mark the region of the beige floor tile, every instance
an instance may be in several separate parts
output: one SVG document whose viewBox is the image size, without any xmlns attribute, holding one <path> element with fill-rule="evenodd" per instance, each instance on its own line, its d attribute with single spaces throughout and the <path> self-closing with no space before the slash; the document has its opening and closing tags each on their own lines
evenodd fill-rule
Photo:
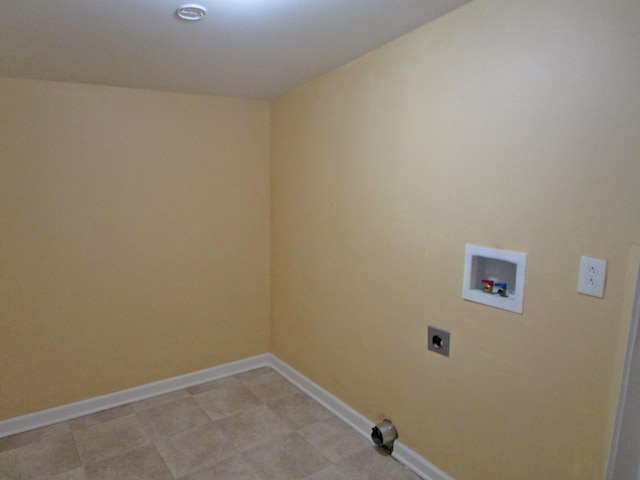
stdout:
<svg viewBox="0 0 640 480">
<path fill-rule="evenodd" d="M 400 480 L 420 480 L 420 477 L 415 474 L 410 470 L 399 462 L 395 460 L 393 465 L 387 469 L 387 479 Z"/>
<path fill-rule="evenodd" d="M 368 438 L 363 437 L 272 369 L 266 367 L 233 376 L 24 433 L 0 439 L 0 480 L 136 480 L 140 479 L 165 480 L 324 480 L 418 480 L 418 477 L 391 457 L 380 455 Z"/>
<path fill-rule="evenodd" d="M 173 475 L 177 478 L 196 471 L 206 466 L 213 465 L 236 455 L 237 451 L 228 441 L 223 431 L 212 424 L 205 425 L 158 441 L 156 447 Z"/>
<path fill-rule="evenodd" d="M 86 480 L 86 476 L 84 468 L 79 468 L 63 473 L 54 476 L 49 479 L 51 480 Z"/>
<path fill-rule="evenodd" d="M 305 480 L 351 480 L 345 474 L 338 469 L 335 465 L 332 465 L 311 475 L 303 478 Z"/>
<path fill-rule="evenodd" d="M 226 385 L 235 384 L 239 382 L 235 376 L 231 376 L 197 385 L 192 387 L 187 388 L 186 391 L 192 396 L 225 386 Z"/>
<path fill-rule="evenodd" d="M 301 392 L 298 388 L 276 372 L 272 370 L 268 372 L 263 372 L 262 374 L 253 376 L 239 377 L 239 381 L 249 388 L 257 397 L 266 402 L 270 402 L 278 400 L 290 395 Z"/>
<path fill-rule="evenodd" d="M 155 440 L 160 438 L 174 435 L 190 429 L 210 423 L 211 421 L 204 411 L 200 408 L 190 395 L 188 398 L 178 400 L 142 410 L 136 414 L 140 421 L 145 431 L 150 438 Z"/>
<path fill-rule="evenodd" d="M 241 456 L 235 456 L 209 467 L 207 467 L 187 476 L 180 478 L 180 480 L 262 480 L 248 463 Z"/>
<path fill-rule="evenodd" d="M 372 445 L 371 441 L 362 436 L 336 417 L 331 418 L 321 421 L 298 430 L 298 433 L 334 463 L 338 462 L 346 457 L 355 453 L 362 449 Z"/>
<path fill-rule="evenodd" d="M 371 446 L 363 449 L 337 463 L 336 466 L 351 480 L 420 480 L 417 476 L 389 455 L 382 455 L 375 447 Z"/>
<path fill-rule="evenodd" d="M 2 438 L 0 438 L 0 453 L 6 451 L 25 445 L 29 443 L 51 438 L 55 436 L 67 433 L 70 431 L 69 424 L 65 422 L 55 424 Z"/>
<path fill-rule="evenodd" d="M 73 433 L 80 456 L 85 466 L 102 460 L 140 447 L 148 443 L 148 439 L 136 415 L 129 415 L 112 420 L 78 429 Z"/>
<path fill-rule="evenodd" d="M 261 405 L 263 402 L 250 391 L 246 386 L 234 379 L 230 379 L 221 382 L 207 390 L 194 396 L 195 400 L 213 421 L 224 418 L 232 414 Z"/>
<path fill-rule="evenodd" d="M 299 427 L 303 427 L 331 417 L 331 413 L 314 400 L 302 392 L 297 392 L 293 394 L 276 401 L 269 403 L 269 406 L 277 413 Z"/>
<path fill-rule="evenodd" d="M 266 405 L 263 405 L 231 416 L 225 419 L 215 422 L 215 425 L 222 429 L 229 440 L 239 451 L 245 451 L 253 448 L 261 444 L 272 441 L 277 437 L 291 433 L 295 430 L 295 425 L 278 415 Z"/>
<path fill-rule="evenodd" d="M 33 442 L 23 446 L 9 450 L 0 454 L 0 480 L 28 480 L 49 479 L 54 476 L 81 467 L 76 447 L 71 432 L 38 441 Z"/>
<path fill-rule="evenodd" d="M 295 433 L 282 437 L 280 437 L 266 444 L 257 447 L 245 453 L 243 457 L 262 478 L 273 480 L 287 480 L 302 479 L 331 465 L 330 461 L 311 445 Z"/>
<path fill-rule="evenodd" d="M 129 405 L 124 405 L 81 417 L 68 421 L 71 430 L 75 430 L 86 427 L 103 423 L 114 419 L 133 414 L 134 412 L 133 408 Z"/>
<path fill-rule="evenodd" d="M 173 477 L 163 460 L 153 445 L 147 445 L 147 446 L 107 459 L 86 467 L 86 476 L 87 480 L 173 480 Z"/>
<path fill-rule="evenodd" d="M 179 390 L 172 392 L 152 397 L 147 399 L 132 403 L 131 406 L 134 410 L 134 411 L 139 412 L 143 410 L 174 402 L 178 400 L 185 399 L 190 397 L 189 393 L 185 390 Z"/>
</svg>

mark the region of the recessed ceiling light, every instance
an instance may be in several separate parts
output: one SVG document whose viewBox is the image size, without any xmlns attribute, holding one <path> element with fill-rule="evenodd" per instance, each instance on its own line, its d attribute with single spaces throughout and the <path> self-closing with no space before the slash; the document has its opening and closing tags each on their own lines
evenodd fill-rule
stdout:
<svg viewBox="0 0 640 480">
<path fill-rule="evenodd" d="M 176 15 L 181 19 L 189 21 L 195 21 L 200 20 L 204 18 L 207 12 L 206 8 L 204 6 L 197 4 L 182 4 L 176 11 Z"/>
</svg>

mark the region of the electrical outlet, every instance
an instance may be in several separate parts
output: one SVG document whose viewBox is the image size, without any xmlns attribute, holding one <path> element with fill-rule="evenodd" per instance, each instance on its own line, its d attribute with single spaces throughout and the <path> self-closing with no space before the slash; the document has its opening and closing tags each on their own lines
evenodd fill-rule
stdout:
<svg viewBox="0 0 640 480">
<path fill-rule="evenodd" d="M 428 344 L 428 350 L 436 352 L 441 354 L 445 356 L 449 356 L 450 342 L 450 333 L 446 331 L 430 326 L 428 328 L 428 335 L 429 339 Z"/>
<path fill-rule="evenodd" d="M 606 281 L 607 260 L 583 256 L 582 255 L 581 260 L 577 291 L 583 294 L 604 298 L 604 289 Z"/>
</svg>

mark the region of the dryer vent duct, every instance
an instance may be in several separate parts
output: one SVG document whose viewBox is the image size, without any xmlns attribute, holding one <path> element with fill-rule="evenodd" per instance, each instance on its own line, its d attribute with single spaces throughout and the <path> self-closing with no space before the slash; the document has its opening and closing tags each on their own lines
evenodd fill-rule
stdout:
<svg viewBox="0 0 640 480">
<path fill-rule="evenodd" d="M 398 435 L 395 427 L 390 420 L 384 419 L 382 422 L 376 425 L 372 429 L 371 438 L 375 445 L 379 447 L 385 447 L 392 450 L 393 446 L 393 442 L 397 439 Z"/>
</svg>

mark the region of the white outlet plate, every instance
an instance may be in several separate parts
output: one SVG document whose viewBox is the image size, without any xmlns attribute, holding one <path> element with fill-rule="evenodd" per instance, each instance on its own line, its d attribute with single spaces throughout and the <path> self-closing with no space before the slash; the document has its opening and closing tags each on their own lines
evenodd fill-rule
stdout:
<svg viewBox="0 0 640 480">
<path fill-rule="evenodd" d="M 581 258 L 577 292 L 583 294 L 603 298 L 606 279 L 607 261 L 608 260 L 583 256 Z"/>
</svg>

